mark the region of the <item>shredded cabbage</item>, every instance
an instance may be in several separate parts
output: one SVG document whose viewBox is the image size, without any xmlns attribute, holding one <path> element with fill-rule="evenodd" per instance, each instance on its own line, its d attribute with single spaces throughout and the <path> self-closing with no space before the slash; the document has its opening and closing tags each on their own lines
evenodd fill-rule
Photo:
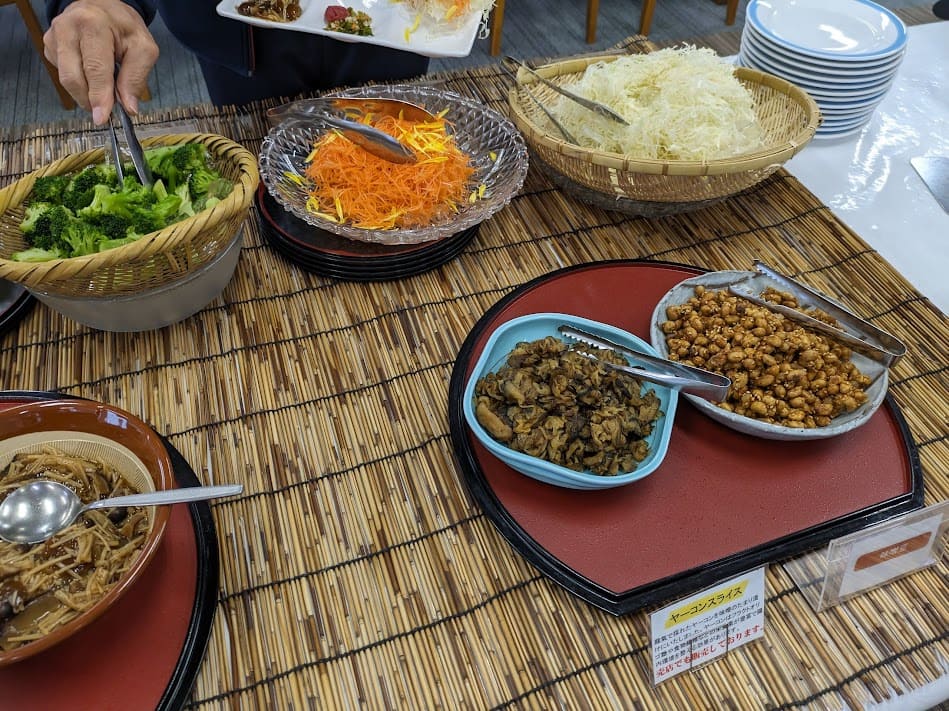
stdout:
<svg viewBox="0 0 949 711">
<path fill-rule="evenodd" d="M 434 34 L 443 34 L 457 31 L 460 26 L 469 20 L 472 14 L 476 13 L 483 18 L 489 13 L 494 4 L 494 0 L 391 0 L 397 3 L 404 3 L 414 17 L 413 26 L 406 31 L 406 38 L 421 25 L 425 26 L 428 31 Z"/>
<path fill-rule="evenodd" d="M 576 93 L 609 106 L 629 122 L 627 126 L 600 116 L 562 96 L 552 108 L 554 115 L 582 146 L 644 159 L 681 160 L 706 160 L 729 157 L 753 150 L 762 144 L 763 132 L 756 118 L 753 97 L 734 75 L 734 67 L 709 49 L 686 46 L 640 55 L 624 56 L 610 62 L 599 62 L 589 65 L 581 78 L 569 88 Z"/>
</svg>

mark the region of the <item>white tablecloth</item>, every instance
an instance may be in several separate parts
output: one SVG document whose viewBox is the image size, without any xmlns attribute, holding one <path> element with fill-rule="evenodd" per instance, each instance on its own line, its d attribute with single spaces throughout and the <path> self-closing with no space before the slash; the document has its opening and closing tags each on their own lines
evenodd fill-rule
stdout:
<svg viewBox="0 0 949 711">
<path fill-rule="evenodd" d="M 915 156 L 949 156 L 949 21 L 909 27 L 906 53 L 892 88 L 862 131 L 844 139 L 813 141 L 787 164 L 786 168 L 945 313 L 949 311 L 949 215 L 942 209 L 909 162 Z"/>
</svg>

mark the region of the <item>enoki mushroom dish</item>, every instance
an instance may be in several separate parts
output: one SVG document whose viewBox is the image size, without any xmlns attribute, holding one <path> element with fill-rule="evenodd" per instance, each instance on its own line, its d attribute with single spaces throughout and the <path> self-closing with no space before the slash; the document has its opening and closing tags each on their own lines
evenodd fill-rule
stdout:
<svg viewBox="0 0 949 711">
<path fill-rule="evenodd" d="M 118 582 L 140 554 L 150 529 L 147 510 L 139 507 L 86 511 L 75 523 L 43 543 L 31 545 L 0 542 L 0 650 L 8 651 L 41 638 L 91 608 Z M 106 497 L 137 493 L 120 472 L 109 465 L 89 458 L 69 455 L 49 446 L 38 452 L 18 454 L 0 473 L 0 501 L 19 486 L 38 479 L 54 480 L 73 488 L 85 504 Z"/>
</svg>

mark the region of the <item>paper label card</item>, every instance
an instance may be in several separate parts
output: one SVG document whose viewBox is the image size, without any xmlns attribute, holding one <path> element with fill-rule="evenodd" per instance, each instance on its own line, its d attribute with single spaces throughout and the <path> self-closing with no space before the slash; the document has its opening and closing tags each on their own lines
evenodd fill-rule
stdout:
<svg viewBox="0 0 949 711">
<path fill-rule="evenodd" d="M 764 595 L 765 568 L 760 568 L 712 587 L 658 610 L 651 615 L 651 646 L 655 684 L 706 663 L 741 645 L 764 636 Z"/>
</svg>

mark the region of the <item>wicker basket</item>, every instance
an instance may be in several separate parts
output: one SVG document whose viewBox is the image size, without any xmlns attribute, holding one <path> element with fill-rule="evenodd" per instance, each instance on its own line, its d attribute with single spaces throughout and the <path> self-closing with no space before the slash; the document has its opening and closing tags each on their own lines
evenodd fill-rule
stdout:
<svg viewBox="0 0 949 711">
<path fill-rule="evenodd" d="M 24 177 L 0 191 L 0 277 L 23 285 L 32 291 L 59 296 L 107 297 L 141 293 L 181 278 L 212 259 L 230 244 L 247 213 L 259 180 L 256 157 L 240 145 L 222 136 L 210 134 L 176 134 L 150 137 L 142 141 L 144 147 L 197 142 L 206 144 L 213 166 L 236 184 L 231 193 L 217 205 L 159 231 L 144 236 L 133 243 L 92 255 L 34 263 L 19 262 L 8 259 L 12 254 L 27 247 L 19 227 L 25 213 L 24 204 L 38 176 L 73 172 L 86 166 L 104 161 L 105 149 L 99 148 L 71 155 L 56 161 Z"/>
<path fill-rule="evenodd" d="M 620 154 L 599 151 L 567 143 L 539 103 L 551 106 L 560 96 L 521 68 L 517 75 L 517 83 L 508 94 L 512 118 L 529 145 L 535 163 L 549 174 L 553 181 L 582 201 L 629 213 L 656 216 L 698 209 L 750 188 L 772 173 L 804 147 L 813 137 L 821 121 L 818 106 L 804 90 L 780 78 L 752 69 L 738 67 L 735 74 L 752 94 L 758 119 L 763 127 L 767 144 L 758 150 L 730 158 L 704 161 L 637 159 Z M 602 61 L 611 61 L 616 58 L 599 56 L 572 59 L 543 66 L 535 71 L 549 80 L 566 87 L 579 80 L 588 65 Z"/>
</svg>

